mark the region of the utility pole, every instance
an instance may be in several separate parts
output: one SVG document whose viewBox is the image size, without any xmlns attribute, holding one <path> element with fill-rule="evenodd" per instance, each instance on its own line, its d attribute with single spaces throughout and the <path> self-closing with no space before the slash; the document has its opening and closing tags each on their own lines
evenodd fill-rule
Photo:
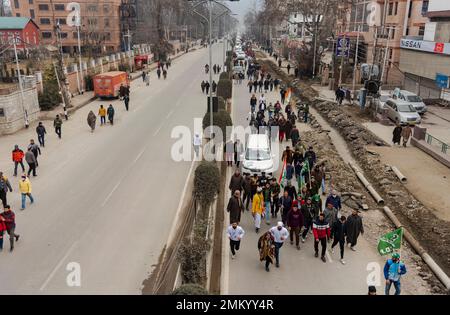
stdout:
<svg viewBox="0 0 450 315">
<path fill-rule="evenodd" d="M 212 2 L 213 1 L 209 0 L 209 82 L 210 86 L 209 93 L 210 94 L 209 98 L 210 118 L 210 124 L 211 140 L 213 137 L 213 111 L 212 90 Z"/>
<path fill-rule="evenodd" d="M 339 80 L 339 84 L 337 85 L 341 86 L 342 84 L 342 78 L 344 62 L 344 55 L 345 55 L 347 51 L 347 47 L 341 47 L 341 62 L 340 69 Z M 346 37 L 344 32 L 343 43 L 346 43 Z"/>
<path fill-rule="evenodd" d="M 127 37 L 127 46 L 129 58 L 129 61 L 130 73 L 133 72 L 132 54 L 131 53 L 131 42 L 132 34 L 131 36 L 130 31 L 128 27 L 127 34 L 122 36 Z"/>
<path fill-rule="evenodd" d="M 17 48 L 16 41 L 19 39 L 14 36 L 13 38 L 13 42 L 15 57 L 16 68 L 18 77 L 19 86 L 21 94 L 21 100 L 22 108 L 24 113 L 24 117 L 25 127 L 27 128 L 29 127 L 28 114 L 26 108 L 25 110 L 24 102 L 24 98 L 25 98 L 23 89 L 23 85 L 21 77 L 20 69 L 17 51 Z"/>
<path fill-rule="evenodd" d="M 84 92 L 83 79 L 82 58 L 81 44 L 80 35 L 80 29 L 81 27 L 80 22 L 77 26 L 78 45 L 79 55 L 79 64 L 80 82 L 81 89 L 80 90 L 80 94 L 83 94 Z"/>
<path fill-rule="evenodd" d="M 313 63 L 313 73 L 312 77 L 313 79 L 315 78 L 316 68 L 316 60 L 317 42 L 317 30 L 318 32 L 317 23 L 318 25 L 317 17 L 315 17 L 315 24 L 314 41 L 314 46 Z"/>
<path fill-rule="evenodd" d="M 353 93 L 355 93 L 356 83 L 356 73 L 358 61 L 359 53 L 359 43 L 360 37 L 361 25 L 358 25 L 358 27 L 357 32 L 358 30 L 357 38 L 355 55 L 354 62 L 353 76 L 353 80 L 352 89 Z"/>
</svg>

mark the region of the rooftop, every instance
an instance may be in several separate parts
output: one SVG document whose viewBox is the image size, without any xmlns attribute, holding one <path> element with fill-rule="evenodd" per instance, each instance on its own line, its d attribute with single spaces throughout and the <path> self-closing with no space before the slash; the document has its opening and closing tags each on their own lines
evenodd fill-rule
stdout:
<svg viewBox="0 0 450 315">
<path fill-rule="evenodd" d="M 0 29 L 4 30 L 7 29 L 11 30 L 24 29 L 26 26 L 30 21 L 34 23 L 30 18 L 26 17 L 0 17 Z"/>
</svg>

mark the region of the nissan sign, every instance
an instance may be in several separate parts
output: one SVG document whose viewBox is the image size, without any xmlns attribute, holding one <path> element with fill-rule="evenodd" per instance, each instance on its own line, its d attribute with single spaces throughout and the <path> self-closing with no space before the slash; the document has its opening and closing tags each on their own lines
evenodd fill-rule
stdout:
<svg viewBox="0 0 450 315">
<path fill-rule="evenodd" d="M 400 46 L 401 48 L 433 53 L 439 54 L 450 55 L 450 43 L 446 43 L 427 41 L 408 39 L 401 39 Z"/>
</svg>

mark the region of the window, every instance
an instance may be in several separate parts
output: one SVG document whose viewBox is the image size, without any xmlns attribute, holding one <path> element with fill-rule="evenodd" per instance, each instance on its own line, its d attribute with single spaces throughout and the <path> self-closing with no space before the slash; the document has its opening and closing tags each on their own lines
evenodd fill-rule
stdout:
<svg viewBox="0 0 450 315">
<path fill-rule="evenodd" d="M 392 2 L 389 3 L 388 11 L 388 15 L 390 16 L 394 13 L 393 12 L 394 3 Z"/>
<path fill-rule="evenodd" d="M 34 9 L 30 9 L 30 17 L 33 19 L 35 19 L 35 13 Z"/>
<path fill-rule="evenodd" d="M 42 37 L 47 39 L 52 38 L 52 33 L 50 32 L 42 32 Z"/>
<path fill-rule="evenodd" d="M 48 18 L 41 18 L 40 20 L 40 24 L 45 25 L 49 25 L 50 23 L 50 19 Z"/>
<path fill-rule="evenodd" d="M 33 0 L 28 0 L 29 4 L 33 4 Z"/>
<path fill-rule="evenodd" d="M 14 6 L 17 10 L 18 9 L 20 8 L 19 1 L 18 0 L 14 0 Z"/>
<path fill-rule="evenodd" d="M 64 18 L 59 18 L 56 20 L 57 24 L 64 25 L 68 24 L 66 23 L 66 19 Z"/>
<path fill-rule="evenodd" d="M 110 5 L 109 4 L 105 4 L 104 3 L 103 8 L 104 13 L 109 13 L 110 9 Z"/>
<path fill-rule="evenodd" d="M 60 38 L 63 39 L 67 38 L 68 37 L 68 33 L 61 32 L 60 34 Z"/>
<path fill-rule="evenodd" d="M 393 56 L 393 50 L 391 47 L 389 50 L 389 60 L 392 60 Z"/>
<path fill-rule="evenodd" d="M 38 7 L 40 11 L 48 11 L 49 9 L 49 8 L 48 4 L 39 4 Z"/>
<path fill-rule="evenodd" d="M 424 15 L 428 12 L 429 0 L 423 0 L 422 5 L 421 14 Z"/>
<path fill-rule="evenodd" d="M 109 41 L 111 40 L 111 35 L 108 31 L 108 33 L 104 33 L 104 40 Z"/>
<path fill-rule="evenodd" d="M 16 17 L 20 17 L 21 16 L 20 13 L 16 13 Z"/>
<path fill-rule="evenodd" d="M 106 27 L 110 27 L 110 22 L 108 18 L 105 18 L 104 21 L 104 26 Z"/>
<path fill-rule="evenodd" d="M 98 10 L 98 6 L 95 4 L 89 4 L 87 7 L 87 11 L 90 12 L 97 12 Z"/>
<path fill-rule="evenodd" d="M 63 4 L 55 4 L 54 6 L 56 11 L 64 11 L 65 9 L 65 5 Z"/>
<path fill-rule="evenodd" d="M 88 18 L 88 25 L 97 25 L 97 19 L 95 18 Z"/>
<path fill-rule="evenodd" d="M 398 2 L 395 2 L 395 5 L 394 8 L 395 6 L 394 15 L 397 15 L 398 11 Z"/>
<path fill-rule="evenodd" d="M 419 29 L 418 35 L 420 36 L 424 36 L 425 30 L 425 26 L 420 26 Z"/>
</svg>

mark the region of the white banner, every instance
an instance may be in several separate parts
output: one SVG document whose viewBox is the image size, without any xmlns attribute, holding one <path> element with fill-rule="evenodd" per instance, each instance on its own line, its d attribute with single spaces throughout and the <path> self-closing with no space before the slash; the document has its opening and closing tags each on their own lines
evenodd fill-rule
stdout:
<svg viewBox="0 0 450 315">
<path fill-rule="evenodd" d="M 444 43 L 427 41 L 408 39 L 401 39 L 400 46 L 401 48 L 427 52 L 433 53 L 440 54 L 450 55 L 450 43 Z"/>
</svg>

